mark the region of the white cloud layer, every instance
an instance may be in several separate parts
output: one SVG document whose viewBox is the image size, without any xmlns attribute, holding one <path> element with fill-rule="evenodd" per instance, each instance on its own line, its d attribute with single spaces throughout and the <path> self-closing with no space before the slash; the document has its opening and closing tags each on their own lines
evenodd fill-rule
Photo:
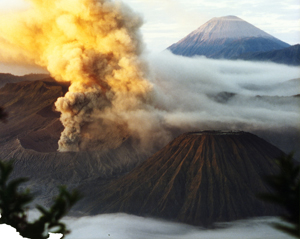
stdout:
<svg viewBox="0 0 300 239">
<path fill-rule="evenodd" d="M 257 218 L 217 224 L 215 229 L 206 229 L 194 226 L 157 219 L 141 217 L 122 213 L 104 214 L 91 217 L 85 217 L 77 218 L 67 217 L 62 220 L 71 232 L 64 238 L 69 239 L 155 239 L 212 239 L 283 239 L 292 239 L 293 237 L 287 235 L 273 228 L 272 223 L 281 221 L 278 218 L 270 217 Z M 4 224 L 0 226 L 0 238 L 22 239 L 15 229 Z M 61 238 L 61 234 L 56 234 L 50 233 L 50 239 L 57 239 Z M 30 217 L 34 218 L 38 216 L 38 213 L 30 211 Z"/>
<path fill-rule="evenodd" d="M 188 130 L 203 129 L 252 130 L 260 128 L 263 129 L 277 129 L 281 127 L 292 127 L 299 128 L 300 117 L 299 98 L 292 96 L 299 94 L 299 80 L 292 80 L 300 77 L 300 68 L 270 63 L 261 63 L 240 61 L 214 60 L 203 58 L 188 58 L 174 55 L 166 51 L 166 52 L 150 56 L 150 69 L 152 69 L 152 82 L 156 91 L 155 103 L 157 110 L 170 127 L 177 127 Z"/>
<path fill-rule="evenodd" d="M 71 234 L 65 237 L 68 239 L 154 239 L 200 239 L 215 239 L 219 238 L 226 239 L 283 239 L 281 238 L 289 239 L 293 238 L 283 233 L 272 228 L 271 224 L 279 219 L 273 218 L 260 218 L 256 219 L 239 221 L 220 225 L 220 229 L 209 230 L 191 226 L 184 224 L 175 223 L 130 215 L 126 214 L 105 214 L 93 217 L 85 217 L 77 219 L 68 218 L 65 221 L 71 230 Z"/>
</svg>

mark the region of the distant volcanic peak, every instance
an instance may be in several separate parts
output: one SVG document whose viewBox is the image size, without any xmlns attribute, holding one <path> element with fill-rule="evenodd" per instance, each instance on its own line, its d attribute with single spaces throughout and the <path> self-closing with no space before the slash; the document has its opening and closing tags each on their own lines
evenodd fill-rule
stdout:
<svg viewBox="0 0 300 239">
<path fill-rule="evenodd" d="M 226 16 L 224 17 L 213 18 L 185 37 L 176 43 L 167 48 L 175 54 L 186 56 L 203 55 L 212 58 L 221 58 L 228 59 L 244 53 L 253 52 L 263 52 L 271 50 L 281 49 L 289 46 L 289 44 L 285 43 L 238 17 L 234 16 Z"/>
<path fill-rule="evenodd" d="M 220 19 L 228 21 L 245 21 L 240 18 L 236 16 L 232 15 L 227 15 L 229 16 L 225 16 L 217 18 L 215 19 Z"/>
<path fill-rule="evenodd" d="M 274 37 L 256 27 L 240 18 L 233 16 L 226 16 L 224 17 L 220 17 L 211 19 L 192 33 L 190 34 L 195 36 L 200 34 L 203 40 L 207 41 L 217 39 L 226 39 L 230 38 L 234 39 L 238 39 L 246 37 L 257 37 L 274 38 Z"/>
</svg>

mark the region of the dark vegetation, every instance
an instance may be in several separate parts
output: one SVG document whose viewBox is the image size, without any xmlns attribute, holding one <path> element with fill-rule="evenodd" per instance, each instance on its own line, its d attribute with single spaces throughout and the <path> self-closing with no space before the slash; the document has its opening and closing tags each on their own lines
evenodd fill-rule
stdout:
<svg viewBox="0 0 300 239">
<path fill-rule="evenodd" d="M 284 213 L 281 216 L 285 223 L 277 223 L 273 226 L 278 229 L 296 237 L 300 239 L 300 168 L 299 164 L 295 164 L 293 158 L 293 154 L 289 154 L 280 157 L 276 159 L 276 163 L 280 166 L 280 173 L 273 175 L 269 175 L 265 177 L 265 181 L 271 186 L 274 191 L 273 193 L 268 193 L 260 194 L 259 197 L 264 200 L 278 205 L 285 209 Z"/>
<path fill-rule="evenodd" d="M 13 161 L 6 162 L 0 161 L 0 216 L 1 214 L 0 224 L 6 224 L 13 227 L 24 237 L 34 239 L 44 239 L 49 237 L 49 232 L 60 233 L 64 236 L 69 233 L 65 224 L 60 221 L 70 210 L 75 203 L 80 199 L 80 195 L 78 191 L 74 190 L 70 192 L 63 186 L 59 186 L 59 194 L 55 199 L 53 205 L 48 209 L 38 205 L 36 207 L 41 214 L 40 218 L 33 222 L 29 222 L 27 212 L 29 203 L 33 201 L 34 197 L 28 189 L 24 191 L 19 189 L 22 183 L 29 181 L 25 178 L 19 178 L 9 181 L 9 177 L 13 169 Z M 0 107 L 0 121 L 6 122 L 8 116 L 3 107 Z"/>
<path fill-rule="evenodd" d="M 34 239 L 45 239 L 49 237 L 49 232 L 60 233 L 64 236 L 69 233 L 64 223 L 60 222 L 61 218 L 66 215 L 74 204 L 78 201 L 80 197 L 79 193 L 75 190 L 70 193 L 65 187 L 61 186 L 59 189 L 59 194 L 55 199 L 53 204 L 48 210 L 43 207 L 38 205 L 37 208 L 41 214 L 40 218 L 33 222 L 29 222 L 27 212 L 28 208 L 27 206 L 35 197 L 27 190 L 23 191 L 18 189 L 21 184 L 27 181 L 24 177 L 9 181 L 9 177 L 13 169 L 13 162 L 4 162 L 0 161 L 0 212 L 1 216 L 0 220 L 0 224 L 6 224 L 13 227 L 24 237 Z"/>
</svg>

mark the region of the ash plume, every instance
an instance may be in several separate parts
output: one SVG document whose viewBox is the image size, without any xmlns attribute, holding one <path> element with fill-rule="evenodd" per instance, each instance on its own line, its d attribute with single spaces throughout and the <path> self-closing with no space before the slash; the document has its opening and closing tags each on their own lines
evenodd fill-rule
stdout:
<svg viewBox="0 0 300 239">
<path fill-rule="evenodd" d="M 147 65 L 140 57 L 143 47 L 139 31 L 142 22 L 141 18 L 122 3 L 108 0 L 55 0 L 51 1 L 43 0 L 30 0 L 32 7 L 26 11 L 5 15 L 0 21 L 0 44 L 1 52 L 0 61 L 9 63 L 13 62 L 31 65 L 35 64 L 46 68 L 57 81 L 64 81 L 70 83 L 69 91 L 65 96 L 58 99 L 55 105 L 57 110 L 61 112 L 61 121 L 65 128 L 59 141 L 59 151 L 76 151 L 89 149 L 114 148 L 119 146 L 129 135 L 128 125 L 129 115 L 142 110 L 147 110 L 147 106 L 151 100 L 152 85 L 146 80 L 147 72 Z"/>
<path fill-rule="evenodd" d="M 61 121 L 64 127 L 59 143 L 59 151 L 103 150 L 117 148 L 125 141 L 136 144 L 143 150 L 152 151 L 159 149 L 180 133 L 195 130 L 242 130 L 254 133 L 263 130 L 300 132 L 299 85 L 300 68 L 270 63 L 262 63 L 238 61 L 217 60 L 176 56 L 167 51 L 156 55 L 146 55 L 139 30 L 142 24 L 141 18 L 124 4 L 110 0 L 30 0 L 32 7 L 26 11 L 2 14 L 0 21 L 0 62 L 27 65 L 36 65 L 47 69 L 57 81 L 67 82 L 71 85 L 65 96 L 58 99 L 55 105 L 57 110 L 61 112 Z"/>
</svg>

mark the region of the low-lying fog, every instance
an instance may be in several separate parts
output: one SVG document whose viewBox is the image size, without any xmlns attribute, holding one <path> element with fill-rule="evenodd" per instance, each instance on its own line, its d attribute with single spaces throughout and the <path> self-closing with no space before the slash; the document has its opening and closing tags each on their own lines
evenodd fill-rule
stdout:
<svg viewBox="0 0 300 239">
<path fill-rule="evenodd" d="M 216 229 L 205 229 L 188 225 L 149 218 L 140 217 L 121 213 L 117 214 L 107 214 L 91 217 L 84 217 L 76 219 L 68 217 L 63 220 L 71 231 L 71 233 L 64 238 L 69 239 L 201 239 L 274 239 L 290 239 L 295 238 L 273 228 L 272 223 L 281 221 L 277 218 L 273 217 L 258 218 L 246 220 L 242 220 L 228 223 L 218 224 Z M 3 238 L 18 239 L 22 238 L 16 232 L 13 228 L 9 228 L 1 225 L 0 230 L 0 237 Z M 57 239 L 61 237 L 59 234 L 51 234 L 49 239 Z M 3 234 L 4 227 L 7 234 Z"/>
<path fill-rule="evenodd" d="M 292 80 L 300 77 L 300 67 L 293 67 L 271 63 L 264 63 L 240 61 L 216 60 L 201 58 L 191 58 L 176 56 L 167 51 L 161 54 L 150 56 L 150 63 L 153 75 L 151 78 L 157 93 L 157 106 L 164 111 L 163 115 L 167 123 L 173 126 L 182 127 L 194 126 L 201 127 L 219 128 L 221 127 L 238 128 L 240 124 L 246 125 L 250 128 L 260 127 L 263 128 L 270 128 L 292 126 L 297 126 L 300 119 L 300 114 L 299 98 L 290 96 L 300 94 L 300 79 Z"/>
<path fill-rule="evenodd" d="M 275 218 L 262 218 L 247 220 L 243 220 L 219 225 L 225 227 L 217 229 L 203 229 L 183 224 L 175 223 L 130 215 L 126 214 L 105 214 L 94 217 L 84 217 L 76 220 L 68 218 L 65 221 L 73 232 L 65 238 L 68 239 L 122 239 L 199 239 L 215 239 L 219 238 L 226 239 L 280 239 L 284 238 L 286 239 L 293 238 L 275 229 L 270 225 L 274 222 L 279 220 Z"/>
</svg>

